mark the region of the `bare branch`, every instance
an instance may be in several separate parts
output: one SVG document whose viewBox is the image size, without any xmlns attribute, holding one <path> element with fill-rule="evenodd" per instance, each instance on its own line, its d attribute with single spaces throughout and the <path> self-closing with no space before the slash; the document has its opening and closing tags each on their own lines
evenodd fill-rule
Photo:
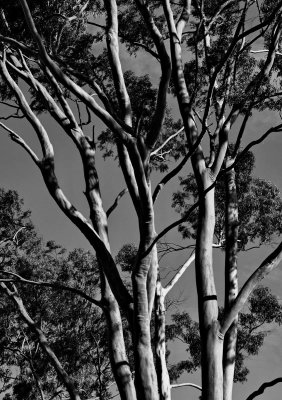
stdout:
<svg viewBox="0 0 282 400">
<path fill-rule="evenodd" d="M 122 117 L 127 125 L 132 126 L 132 112 L 130 99 L 127 90 L 124 79 L 119 53 L 118 30 L 118 12 L 117 7 L 116 0 L 104 0 L 104 4 L 107 12 L 107 43 L 108 53 L 112 71 L 114 83 L 120 107 L 122 111 Z"/>
<path fill-rule="evenodd" d="M 173 138 L 177 136 L 182 132 L 183 132 L 184 128 L 185 127 L 183 127 L 178 130 L 178 131 L 171 135 L 163 142 L 161 146 L 160 146 L 156 149 L 153 151 L 152 151 L 150 155 L 153 156 L 153 155 L 157 155 L 157 154 L 160 150 L 166 146 L 166 144 L 170 142 Z"/>
<path fill-rule="evenodd" d="M 282 241 L 277 248 L 269 255 L 255 271 L 246 282 L 243 286 L 235 300 L 229 311 L 224 318 L 220 330 L 223 335 L 227 332 L 233 321 L 241 310 L 246 302 L 249 296 L 260 281 L 276 267 L 277 267 L 282 259 Z"/>
<path fill-rule="evenodd" d="M 17 143 L 26 150 L 26 152 L 30 155 L 32 159 L 38 167 L 40 165 L 40 161 L 36 154 L 35 153 L 19 135 L 2 123 L 0 121 L 0 126 L 8 132 L 11 139 L 12 140 Z"/>
<path fill-rule="evenodd" d="M 263 49 L 261 50 L 251 50 L 250 53 L 255 53 L 253 54 L 258 53 L 267 53 L 270 51 L 267 49 Z M 278 55 L 282 56 L 282 53 L 281 53 L 277 51 L 276 50 L 275 54 Z"/>
<path fill-rule="evenodd" d="M 74 142 L 79 149 L 81 149 L 81 140 L 83 133 L 79 127 L 72 112 L 69 108 L 69 106 L 64 98 L 61 94 L 60 88 L 55 87 L 59 100 L 67 114 L 67 115 L 60 109 L 55 100 L 48 92 L 44 86 L 36 79 L 30 74 L 26 73 L 17 67 L 12 63 L 8 62 L 9 66 L 29 85 L 33 87 L 40 95 L 42 99 L 49 111 L 51 115 L 56 121 L 64 130 L 67 134 Z M 55 85 L 58 83 L 54 82 L 52 83 Z"/>
<path fill-rule="evenodd" d="M 256 397 L 264 393 L 265 389 L 269 387 L 271 387 L 279 383 L 282 383 L 282 376 L 271 381 L 263 383 L 258 389 L 248 396 L 246 400 L 252 400 Z"/>
<path fill-rule="evenodd" d="M 119 201 L 128 191 L 128 189 L 126 188 L 124 189 L 119 193 L 114 202 L 107 211 L 106 213 L 107 217 L 109 217 L 111 213 L 115 210 L 118 205 Z"/>
<path fill-rule="evenodd" d="M 35 25 L 26 0 L 20 0 L 23 10 L 25 15 L 26 21 L 33 36 L 37 43 L 42 61 L 43 61 L 50 70 L 55 77 L 60 82 L 76 96 L 89 107 L 89 109 L 101 119 L 113 132 L 119 136 L 122 141 L 126 143 L 131 140 L 130 134 L 132 133 L 132 128 L 125 124 L 122 126 L 104 109 L 83 89 L 80 87 L 67 76 L 63 72 L 58 66 L 50 57 L 47 52 L 40 35 L 39 34 Z"/>
<path fill-rule="evenodd" d="M 19 275 L 15 273 L 1 270 L 1 274 L 9 275 L 14 277 L 17 279 L 11 280 L 9 282 L 28 284 L 39 286 L 48 287 L 58 290 L 63 290 L 71 292 L 76 294 L 80 296 L 86 300 L 92 303 L 101 308 L 102 306 L 101 301 L 95 299 L 89 296 L 83 291 L 79 289 L 72 287 L 67 286 L 60 283 L 54 282 L 35 281 L 26 279 Z M 1 277 L 0 280 L 1 282 Z"/>
<path fill-rule="evenodd" d="M 142 15 L 145 22 L 150 32 L 153 41 L 156 47 L 161 66 L 162 73 L 158 90 L 157 102 L 155 112 L 153 116 L 152 123 L 150 128 L 150 132 L 147 134 L 146 141 L 146 145 L 149 150 L 153 149 L 156 142 L 161 131 L 162 126 L 165 115 L 165 111 L 167 98 L 167 93 L 169 85 L 171 74 L 171 62 L 165 46 L 164 40 L 158 28 L 155 23 L 147 2 L 139 0 L 135 0 L 135 2 Z"/>
<path fill-rule="evenodd" d="M 164 296 L 166 296 L 170 290 L 171 290 L 181 277 L 187 269 L 192 263 L 195 259 L 195 253 L 193 250 L 193 252 L 186 262 L 183 265 L 180 269 L 171 280 L 165 287 L 163 290 L 164 294 Z"/>
<path fill-rule="evenodd" d="M 41 145 L 42 151 L 44 157 L 52 157 L 54 153 L 52 145 L 50 141 L 47 133 L 40 121 L 35 115 L 27 102 L 23 93 L 17 84 L 13 79 L 7 70 L 5 57 L 0 62 L 0 66 L 1 72 L 8 85 L 12 90 L 15 94 L 15 95 L 23 113 L 34 129 L 37 135 Z"/>
<path fill-rule="evenodd" d="M 171 386 L 172 390 L 174 388 L 184 387 L 186 386 L 193 387 L 201 391 L 202 391 L 202 388 L 199 386 L 195 384 L 191 383 L 182 383 L 178 384 L 172 384 Z"/>
<path fill-rule="evenodd" d="M 166 183 L 167 183 L 180 172 L 188 160 L 194 153 L 198 148 L 202 140 L 205 133 L 206 132 L 202 132 L 198 137 L 191 149 L 184 157 L 182 161 L 179 163 L 177 167 L 176 167 L 166 175 L 156 187 L 153 194 L 153 202 L 155 202 L 161 190 L 162 190 Z"/>
</svg>

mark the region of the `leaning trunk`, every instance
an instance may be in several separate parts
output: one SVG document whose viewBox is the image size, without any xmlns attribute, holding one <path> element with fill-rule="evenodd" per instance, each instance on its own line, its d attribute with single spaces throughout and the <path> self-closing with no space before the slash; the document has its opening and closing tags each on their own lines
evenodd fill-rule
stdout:
<svg viewBox="0 0 282 400">
<path fill-rule="evenodd" d="M 166 357 L 165 325 L 165 297 L 163 288 L 159 278 L 156 285 L 155 308 L 155 341 L 156 363 L 156 368 L 160 398 L 160 400 L 171 400 L 171 393 L 170 380 L 167 368 Z"/>
<path fill-rule="evenodd" d="M 237 261 L 238 222 L 238 206 L 236 185 L 235 176 L 235 170 L 232 169 L 226 173 L 226 216 L 225 220 L 226 226 L 226 243 L 225 276 L 225 312 L 228 312 L 238 294 Z M 234 377 L 236 352 L 237 330 L 238 317 L 237 317 L 225 335 L 224 342 L 223 367 L 224 369 L 224 400 L 232 400 L 232 393 Z M 227 160 L 227 166 L 234 160 Z"/>
<path fill-rule="evenodd" d="M 198 178 L 201 192 L 199 196 L 200 200 L 199 216 L 197 237 L 195 265 L 196 269 L 196 277 L 198 297 L 199 322 L 200 326 L 201 346 L 202 382 L 202 400 L 223 400 L 223 371 L 222 364 L 223 338 L 219 331 L 218 312 L 218 305 L 213 273 L 212 253 L 212 249 L 215 221 L 214 196 L 214 188 L 204 195 L 203 191 L 209 187 L 213 182 L 209 168 L 205 169 Z"/>
</svg>

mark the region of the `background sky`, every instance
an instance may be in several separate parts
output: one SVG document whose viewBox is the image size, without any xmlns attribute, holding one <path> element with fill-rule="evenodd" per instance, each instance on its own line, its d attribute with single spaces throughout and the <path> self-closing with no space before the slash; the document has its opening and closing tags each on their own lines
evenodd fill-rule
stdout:
<svg viewBox="0 0 282 400">
<path fill-rule="evenodd" d="M 91 249 L 87 241 L 73 224 L 60 211 L 46 189 L 39 171 L 28 155 L 18 145 L 11 141 L 6 133 L 0 128 L 0 185 L 5 188 L 17 190 L 25 202 L 25 208 L 32 210 L 32 219 L 45 240 L 54 240 L 68 249 L 79 247 Z M 56 170 L 61 186 L 74 205 L 88 217 L 87 203 L 83 193 L 84 187 L 81 161 L 72 142 L 46 114 L 40 117 L 46 127 L 54 146 L 56 161 Z M 243 400 L 264 382 L 282 376 L 282 348 L 281 344 L 282 327 L 273 329 L 266 339 L 263 349 L 257 357 L 251 357 L 246 364 L 250 371 L 247 383 L 235 385 L 234 400 Z M 282 134 L 274 133 L 263 143 L 253 149 L 256 159 L 255 176 L 271 181 L 282 191 L 281 163 Z M 120 202 L 117 210 L 110 216 L 109 225 L 110 239 L 113 253 L 117 252 L 123 244 L 130 242 L 138 242 L 137 220 L 128 195 L 125 195 Z M 117 194 L 125 187 L 121 173 L 115 161 L 102 159 L 101 154 L 97 150 L 97 165 L 105 210 L 112 204 Z M 180 216 L 171 209 L 171 195 L 178 187 L 178 181 L 176 177 L 161 193 L 156 205 L 156 223 L 157 233 Z M 192 265 L 174 289 L 171 296 L 182 296 L 184 302 L 178 307 L 189 312 L 197 319 L 194 266 Z M 270 112 L 255 113 L 252 117 L 247 128 L 243 146 L 259 136 L 272 126 L 280 122 L 280 115 Z M 150 74 L 155 84 L 159 78 L 159 66 L 142 53 L 136 58 L 129 58 L 122 50 L 122 63 L 125 70 L 133 69 L 137 75 Z M 239 255 L 239 280 L 241 285 L 272 249 L 265 247 Z M 22 136 L 39 154 L 39 146 L 32 128 L 23 120 L 2 121 Z M 220 250 L 214 250 L 214 266 L 219 298 L 223 304 L 223 286 L 224 264 L 223 255 Z M 277 296 L 282 296 L 282 269 L 280 265 L 262 284 L 269 286 Z M 199 393 L 191 387 L 173 390 L 173 398 L 177 400 L 198 399 Z M 257 398 L 261 400 L 281 400 L 282 384 L 266 390 L 265 394 Z M 184 252 L 164 261 L 162 268 L 175 268 L 185 261 L 189 254 Z M 185 355 L 183 345 L 175 343 L 173 347 L 173 361 L 181 358 Z M 176 229 L 165 238 L 185 245 Z M 199 373 L 192 376 L 183 376 L 179 382 L 190 381 L 200 385 Z M 97 119 L 93 117 L 97 136 L 103 127 Z M 0 117 L 8 114 L 9 108 L 0 106 Z M 160 179 L 160 175 L 155 173 L 152 178 L 153 188 Z M 180 174 L 184 176 L 191 171 L 189 163 Z M 179 117 L 174 104 L 175 118 Z"/>
</svg>

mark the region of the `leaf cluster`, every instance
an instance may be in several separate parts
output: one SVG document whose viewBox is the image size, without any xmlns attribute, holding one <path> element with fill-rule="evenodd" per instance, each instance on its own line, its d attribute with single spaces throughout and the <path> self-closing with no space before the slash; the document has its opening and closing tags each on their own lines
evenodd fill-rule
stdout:
<svg viewBox="0 0 282 400">
<path fill-rule="evenodd" d="M 270 243 L 274 237 L 281 234 L 282 202 L 278 188 L 270 182 L 262 179 L 253 177 L 252 173 L 255 166 L 255 161 L 253 153 L 247 151 L 239 160 L 235 167 L 239 220 L 238 244 L 239 250 L 246 250 L 246 246 L 250 243 L 256 242 L 258 245 Z M 180 178 L 180 183 L 182 190 L 173 194 L 173 201 L 172 206 L 183 216 L 188 211 L 192 204 L 191 199 L 196 201 L 198 197 L 197 186 L 194 178 L 191 173 L 187 178 Z M 225 237 L 225 208 L 221 205 L 226 204 L 226 189 L 225 176 L 221 175 L 217 181 L 215 189 L 215 212 L 216 216 L 215 235 L 217 242 L 223 244 Z M 195 239 L 196 235 L 197 221 L 197 212 L 195 211 L 189 218 L 188 223 L 180 226 L 179 230 L 182 234 L 183 238 L 191 238 Z"/>
<path fill-rule="evenodd" d="M 269 288 L 260 286 L 253 291 L 248 301 L 247 311 L 239 314 L 238 331 L 234 382 L 246 382 L 249 370 L 245 365 L 245 361 L 251 356 L 257 356 L 263 345 L 264 339 L 271 330 L 265 330 L 266 325 L 271 328 L 277 324 L 281 326 L 282 320 L 282 306 L 278 298 L 272 294 Z M 170 341 L 179 340 L 185 344 L 188 357 L 185 357 L 185 361 L 181 361 L 171 366 L 169 371 L 172 381 L 176 381 L 184 372 L 192 373 L 200 367 L 201 363 L 201 350 L 199 328 L 199 324 L 193 320 L 187 312 L 178 313 L 172 315 L 172 323 L 167 326 L 166 331 L 166 338 Z M 223 315 L 225 310 L 219 309 L 219 320 Z"/>
</svg>

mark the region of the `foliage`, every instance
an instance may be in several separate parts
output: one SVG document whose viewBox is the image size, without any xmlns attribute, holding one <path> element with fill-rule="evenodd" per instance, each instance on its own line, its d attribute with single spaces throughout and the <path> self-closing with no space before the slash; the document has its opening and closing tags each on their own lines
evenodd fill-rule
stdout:
<svg viewBox="0 0 282 400">
<path fill-rule="evenodd" d="M 247 245 L 254 242 L 260 245 L 270 243 L 276 235 L 281 235 L 282 219 L 282 203 L 279 189 L 272 183 L 259 178 L 253 177 L 253 171 L 255 167 L 255 159 L 253 153 L 249 151 L 239 160 L 235 168 L 238 204 L 239 222 L 238 245 L 239 250 L 246 250 Z M 191 206 L 191 198 L 197 201 L 198 195 L 197 186 L 194 178 L 191 173 L 187 178 L 180 178 L 180 184 L 183 190 L 176 192 L 173 196 L 173 206 L 182 216 L 188 211 Z M 215 195 L 216 218 L 215 235 L 217 243 L 223 245 L 225 238 L 225 211 L 222 205 L 226 202 L 225 179 L 224 173 L 217 179 Z M 184 238 L 196 238 L 197 213 L 195 211 L 189 219 L 189 223 L 181 225 L 179 229 Z"/>
<path fill-rule="evenodd" d="M 156 400 L 170 397 L 170 386 L 165 364 L 164 309 L 157 254 L 154 200 L 152 193 L 151 172 L 168 170 L 169 163 L 181 158 L 179 165 L 167 175 L 158 186 L 160 190 L 180 171 L 190 157 L 196 180 L 191 176 L 182 180 L 183 191 L 175 195 L 174 204 L 181 214 L 189 207 L 190 200 L 199 198 L 199 211 L 194 211 L 182 232 L 186 238 L 197 238 L 195 256 L 199 314 L 203 399 L 222 400 L 225 389 L 226 344 L 230 345 L 230 328 L 251 292 L 263 276 L 276 266 L 282 256 L 282 242 L 252 276 L 250 285 L 244 286 L 239 300 L 235 299 L 237 278 L 225 282 L 226 305 L 222 319 L 218 318 L 218 305 L 212 263 L 213 236 L 224 250 L 225 235 L 223 162 L 229 155 L 236 161 L 241 223 L 239 235 L 240 250 L 246 250 L 249 243 L 268 244 L 274 236 L 281 234 L 281 203 L 278 190 L 269 183 L 252 177 L 253 160 L 250 152 L 240 161 L 238 153 L 247 124 L 254 110 L 280 110 L 281 68 L 277 60 L 281 46 L 281 21 L 282 3 L 271 0 L 261 1 L 176 1 L 129 0 L 108 1 L 80 0 L 58 1 L 20 0 L 8 3 L 0 0 L 1 21 L 0 100 L 15 113 L 2 118 L 26 118 L 32 126 L 41 146 L 40 157 L 31 149 L 22 136 L 1 123 L 1 127 L 29 154 L 41 173 L 48 190 L 59 207 L 90 243 L 97 255 L 97 259 L 79 249 L 68 253 L 51 241 L 45 246 L 30 225 L 27 235 L 26 250 L 18 240 L 25 241 L 24 228 L 2 242 L 4 271 L 1 288 L 14 288 L 4 277 L 19 273 L 25 279 L 53 280 L 57 283 L 64 282 L 94 297 L 99 284 L 101 301 L 93 301 L 102 308 L 110 334 L 108 353 L 98 354 L 100 341 L 93 332 L 93 325 L 104 331 L 104 322 L 99 311 L 93 309 L 80 298 L 63 291 L 56 293 L 50 289 L 18 283 L 20 295 L 36 323 L 46 334 L 76 386 L 81 386 L 77 392 L 67 379 L 62 379 L 72 399 L 77 400 L 100 390 L 98 397 L 107 396 L 107 384 L 111 379 L 104 356 L 108 355 L 122 400 Z M 137 216 L 138 251 L 132 246 L 124 246 L 116 258 L 112 256 L 107 213 L 103 208 L 96 159 L 97 148 L 105 157 L 113 156 L 117 158 Z M 44 111 L 74 143 L 80 156 L 83 169 L 90 222 L 71 202 L 61 188 L 55 171 L 56 161 L 48 129 L 40 122 Z M 9 344 L 25 351 L 21 359 L 22 379 L 14 384 L 14 394 L 19 397 L 30 388 L 30 375 L 48 394 L 56 391 L 57 379 L 37 345 L 33 331 L 22 327 L 13 306 L 6 300 L 13 318 L 4 320 L 11 333 L 4 338 Z M 123 70 L 123 54 L 139 56 L 143 50 L 155 62 L 158 79 Z M 200 354 L 197 345 L 188 359 L 170 370 L 175 380 L 184 368 L 192 370 L 199 366 Z M 265 338 L 262 333 L 253 339 L 243 338 L 248 354 L 254 354 Z M 188 332 L 172 328 L 188 340 L 197 339 L 197 325 L 186 316 Z M 266 138 L 270 133 L 282 131 L 282 124 L 270 128 L 258 141 L 249 144 L 248 149 Z M 243 353 L 239 352 L 237 377 L 244 381 Z M 7 348 L 3 354 L 3 369 L 15 364 Z M 154 310 L 156 319 L 155 329 L 156 349 L 153 355 L 151 321 Z M 226 266 L 232 268 L 231 252 L 230 239 L 226 248 Z M 94 115 L 105 125 L 96 137 Z M 119 272 L 131 272 L 131 288 Z M 161 231 L 158 239 L 177 225 L 178 221 Z M 264 47 L 262 56 L 253 55 L 258 44 Z M 229 136 L 236 130 L 235 146 L 230 146 Z M 217 184 L 215 211 L 212 186 L 216 180 Z M 102 383 L 99 362 L 101 358 L 105 372 Z M 105 349 L 105 335 L 101 335 L 101 349 Z M 206 157 L 205 146 L 209 140 L 210 154 Z M 226 335 L 220 343 L 214 339 L 219 335 Z M 88 379 L 93 374 L 99 376 L 95 382 Z M 214 210 L 218 216 L 214 232 Z M 251 317 L 246 317 L 248 326 L 252 324 Z M 212 336 L 210 326 L 218 332 Z M 153 311 L 154 295 L 157 305 Z M 118 205 L 118 196 L 112 210 Z M 176 316 L 175 323 L 183 317 Z M 218 392 L 218 399 L 211 398 Z M 205 197 L 205 189 L 211 192 Z"/>
<path fill-rule="evenodd" d="M 113 379 L 108 360 L 107 339 L 105 323 L 100 311 L 84 299 L 66 290 L 23 284 L 17 284 L 20 295 L 27 310 L 35 322 L 44 332 L 53 350 L 69 375 L 73 377 L 86 399 L 93 393 L 108 397 L 108 387 Z M 29 218 L 31 213 L 23 210 L 23 202 L 15 191 L 0 190 L 0 218 L 6 228 L 1 230 L 1 239 L 13 237 L 20 226 L 26 228 L 18 233 L 15 240 L 10 240 L 1 247 L 2 269 L 18 274 L 24 279 L 62 284 L 82 290 L 87 294 L 94 297 L 98 295 L 98 273 L 96 260 L 90 252 L 79 249 L 68 252 L 51 240 L 45 245 L 36 232 Z M 37 379 L 44 393 L 50 397 L 56 393 L 65 391 L 44 353 L 39 347 L 37 339 L 22 320 L 16 308 L 1 289 L 1 349 L 0 353 L 1 363 L 1 378 L 3 385 L 2 391 L 12 390 L 14 399 L 38 399 Z M 9 244 L 9 253 L 6 252 Z"/>
<path fill-rule="evenodd" d="M 248 311 L 239 314 L 237 345 L 235 368 L 234 382 L 246 382 L 249 371 L 244 362 L 251 356 L 258 355 L 264 343 L 266 337 L 276 325 L 281 325 L 282 321 L 282 306 L 278 298 L 272 294 L 269 288 L 260 286 L 254 290 L 247 303 Z M 199 324 L 193 321 L 187 312 L 178 312 L 172 316 L 172 323 L 166 326 L 166 336 L 169 341 L 179 340 L 187 345 L 186 351 L 189 357 L 182 360 L 171 366 L 169 370 L 171 380 L 176 381 L 185 372 L 192 373 L 200 367 L 201 363 L 201 346 L 199 330 Z M 224 310 L 220 310 L 219 318 L 222 318 Z"/>
</svg>

